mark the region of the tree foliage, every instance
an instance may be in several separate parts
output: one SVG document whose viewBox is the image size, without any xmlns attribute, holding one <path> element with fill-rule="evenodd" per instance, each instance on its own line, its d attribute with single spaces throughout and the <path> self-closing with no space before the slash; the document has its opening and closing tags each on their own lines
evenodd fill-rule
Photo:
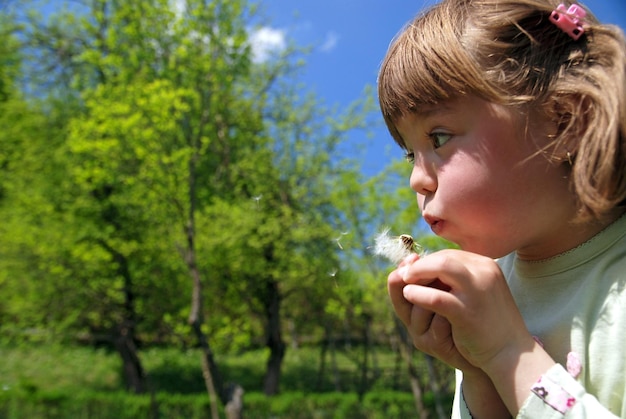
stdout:
<svg viewBox="0 0 626 419">
<path fill-rule="evenodd" d="M 45 16 L 34 12 L 4 17 L 0 32 L 0 215 L 4 221 L 0 227 L 0 325 L 10 339 L 78 340 L 115 346 L 124 361 L 129 389 L 145 391 L 145 378 L 137 351 L 140 346 L 156 343 L 185 346 L 202 344 L 208 365 L 214 363 L 213 352 L 267 346 L 268 354 L 265 390 L 268 395 L 279 391 L 280 368 L 289 339 L 297 343 L 302 336 L 328 342 L 341 329 L 349 339 L 370 340 L 395 333 L 385 294 L 386 265 L 369 254 L 374 232 L 386 225 L 396 231 L 417 225 L 417 216 L 396 164 L 377 176 L 366 179 L 357 160 L 344 151 L 349 133 L 367 129 L 372 105 L 370 92 L 343 111 L 331 109 L 296 83 L 301 50 L 293 47 L 265 63 L 253 60 L 250 39 L 256 8 L 242 0 L 188 0 L 175 5 L 169 0 L 131 1 L 95 0 Z M 224 382 L 215 368 L 216 392 L 224 399 Z M 366 368 L 369 361 L 365 352 L 359 362 Z"/>
</svg>

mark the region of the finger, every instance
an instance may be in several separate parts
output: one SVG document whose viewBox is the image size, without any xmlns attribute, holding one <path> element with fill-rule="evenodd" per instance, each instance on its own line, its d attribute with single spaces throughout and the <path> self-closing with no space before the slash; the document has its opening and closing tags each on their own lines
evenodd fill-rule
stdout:
<svg viewBox="0 0 626 419">
<path fill-rule="evenodd" d="M 434 312 L 448 318 L 457 316 L 457 313 L 463 313 L 463 304 L 455 295 L 448 291 L 428 286 L 410 284 L 406 284 L 402 291 L 403 298 L 409 303 L 420 307 L 425 310 Z"/>
<path fill-rule="evenodd" d="M 418 254 L 412 253 L 404 259 L 399 265 L 399 267 L 406 265 L 409 265 L 420 259 L 420 256 Z"/>
<path fill-rule="evenodd" d="M 420 258 L 419 255 L 415 254 L 411 254 L 401 261 L 402 262 L 398 265 L 397 272 L 401 277 L 405 276 L 408 269 L 412 264 Z"/>
<path fill-rule="evenodd" d="M 455 349 L 452 337 L 451 325 L 446 318 L 437 314 L 421 309 L 423 313 L 431 313 L 428 317 L 428 325 L 418 336 L 416 333 L 414 340 L 416 347 L 430 354 L 436 354 L 440 357 L 447 358 L 450 352 Z M 418 320 L 416 317 L 415 321 L 417 324 Z"/>
<path fill-rule="evenodd" d="M 433 319 L 431 321 L 430 329 L 432 337 L 435 342 L 440 342 L 453 343 L 452 334 L 452 328 L 450 322 L 444 317 L 440 315 L 433 315 Z"/>
<path fill-rule="evenodd" d="M 411 312 L 413 305 L 407 301 L 402 294 L 402 290 L 406 284 L 403 280 L 403 275 L 407 268 L 410 265 L 419 259 L 419 255 L 415 254 L 412 254 L 407 257 L 398 265 L 398 269 L 392 271 L 388 277 L 388 291 L 393 307 L 401 321 L 408 327 L 411 323 Z"/>
<path fill-rule="evenodd" d="M 467 286 L 480 287 L 481 282 L 472 281 L 473 278 L 501 276 L 498 265 L 491 259 L 471 253 L 457 250 L 444 250 L 424 257 L 407 267 L 403 275 L 405 282 L 410 283 L 424 285 L 428 285 L 438 281 L 451 288 L 451 290 L 462 289 Z"/>
<path fill-rule="evenodd" d="M 426 334 L 429 330 L 431 328 L 431 324 L 436 313 L 416 305 L 412 305 L 410 316 L 410 327 L 412 334 L 417 336 Z"/>
<path fill-rule="evenodd" d="M 410 324 L 410 320 L 412 304 L 406 300 L 403 294 L 403 290 L 406 285 L 396 269 L 388 275 L 388 292 L 392 304 L 397 315 L 402 322 L 407 326 Z"/>
<path fill-rule="evenodd" d="M 456 277 L 467 276 L 467 269 L 464 263 L 460 262 L 460 255 L 457 257 L 449 253 L 439 252 L 427 256 L 404 268 L 402 273 L 405 282 L 414 284 L 427 285 L 437 280 L 453 282 Z"/>
<path fill-rule="evenodd" d="M 437 314 L 432 314 L 430 318 L 430 322 L 428 330 L 421 335 L 413 334 L 413 340 L 415 347 L 421 351 L 429 354 L 456 368 L 464 369 L 472 366 L 457 350 L 452 334 L 452 327 L 449 321 L 444 317 Z"/>
</svg>

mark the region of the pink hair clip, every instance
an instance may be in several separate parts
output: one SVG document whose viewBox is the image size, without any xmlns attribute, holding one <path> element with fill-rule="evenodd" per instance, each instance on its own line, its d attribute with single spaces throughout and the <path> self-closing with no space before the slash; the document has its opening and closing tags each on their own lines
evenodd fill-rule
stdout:
<svg viewBox="0 0 626 419">
<path fill-rule="evenodd" d="M 579 39 L 585 31 L 582 25 L 582 23 L 586 15 L 586 11 L 580 6 L 576 4 L 572 4 L 567 10 L 564 4 L 560 4 L 550 15 L 550 20 L 559 28 L 575 40 Z"/>
</svg>

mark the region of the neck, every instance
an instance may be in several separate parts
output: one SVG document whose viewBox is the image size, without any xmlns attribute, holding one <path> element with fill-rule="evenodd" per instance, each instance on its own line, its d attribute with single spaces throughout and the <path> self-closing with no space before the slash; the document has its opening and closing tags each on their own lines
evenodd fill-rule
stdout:
<svg viewBox="0 0 626 419">
<path fill-rule="evenodd" d="M 551 234 L 552 239 L 545 241 L 544 245 L 540 248 L 524 249 L 519 249 L 516 254 L 520 260 L 535 261 L 547 259 L 558 255 L 573 249 L 588 241 L 624 215 L 626 209 L 622 208 L 616 208 L 601 219 L 581 222 L 576 220 L 576 216 L 572 216 L 569 223 L 564 223 L 564 228 L 560 231 L 556 231 Z"/>
</svg>

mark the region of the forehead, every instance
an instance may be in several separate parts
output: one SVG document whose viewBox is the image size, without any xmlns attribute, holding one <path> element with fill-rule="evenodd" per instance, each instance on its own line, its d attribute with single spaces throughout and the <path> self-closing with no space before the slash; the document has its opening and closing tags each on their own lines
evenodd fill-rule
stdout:
<svg viewBox="0 0 626 419">
<path fill-rule="evenodd" d="M 469 95 L 435 105 L 425 106 L 414 112 L 401 117 L 395 122 L 395 127 L 405 145 L 408 136 L 414 135 L 416 130 L 418 134 L 427 134 L 427 131 L 438 127 L 447 128 L 456 133 L 464 132 L 470 129 L 479 129 L 483 130 L 495 125 L 508 130 L 520 130 L 525 119 L 523 112 L 516 108 L 497 104 L 480 98 L 476 96 Z"/>
<path fill-rule="evenodd" d="M 435 104 L 428 104 L 421 106 L 413 111 L 412 114 L 414 118 L 425 119 L 453 114 L 459 112 L 460 112 L 464 109 L 466 101 L 459 98 L 455 98 L 454 100 L 447 100 L 447 101 Z"/>
<path fill-rule="evenodd" d="M 477 106 L 489 103 L 472 96 L 465 96 L 452 99 L 434 104 L 427 104 L 414 109 L 409 113 L 399 116 L 395 121 L 396 127 L 412 125 L 434 119 L 456 118 L 468 112 L 475 111 Z"/>
</svg>

